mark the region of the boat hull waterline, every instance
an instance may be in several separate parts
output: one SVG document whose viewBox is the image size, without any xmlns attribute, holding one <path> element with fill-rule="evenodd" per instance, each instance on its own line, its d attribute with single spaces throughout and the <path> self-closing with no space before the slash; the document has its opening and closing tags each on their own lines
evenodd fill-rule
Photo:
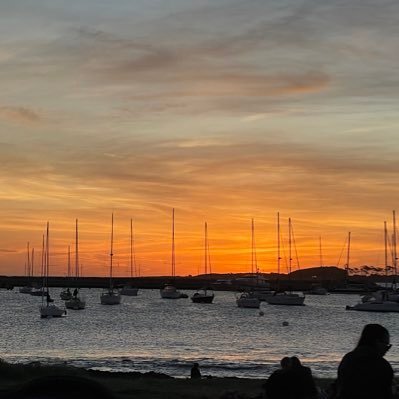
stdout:
<svg viewBox="0 0 399 399">
<path fill-rule="evenodd" d="M 212 303 L 214 298 L 214 294 L 210 295 L 197 293 L 191 297 L 192 302 L 195 303 Z"/>
<path fill-rule="evenodd" d="M 305 297 L 294 294 L 289 294 L 281 295 L 277 294 L 269 297 L 266 300 L 267 303 L 271 305 L 295 306 L 302 306 L 306 305 L 304 303 Z"/>
<path fill-rule="evenodd" d="M 46 306 L 41 306 L 40 308 L 40 312 L 41 318 L 53 318 L 66 316 L 67 313 L 66 310 L 55 305 L 50 305 Z"/>
<path fill-rule="evenodd" d="M 103 293 L 100 298 L 102 306 L 103 305 L 117 305 L 121 303 L 121 296 L 117 293 L 111 292 L 113 293 Z"/>
</svg>

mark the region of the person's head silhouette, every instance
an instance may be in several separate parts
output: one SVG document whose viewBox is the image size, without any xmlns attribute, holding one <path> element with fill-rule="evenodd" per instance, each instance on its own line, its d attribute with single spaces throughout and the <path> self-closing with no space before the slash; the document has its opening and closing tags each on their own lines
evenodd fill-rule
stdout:
<svg viewBox="0 0 399 399">
<path fill-rule="evenodd" d="M 380 355 L 384 356 L 387 351 L 391 348 L 389 332 L 386 328 L 378 324 L 367 324 L 363 329 L 362 333 L 357 346 L 367 346 L 375 348 Z"/>
</svg>

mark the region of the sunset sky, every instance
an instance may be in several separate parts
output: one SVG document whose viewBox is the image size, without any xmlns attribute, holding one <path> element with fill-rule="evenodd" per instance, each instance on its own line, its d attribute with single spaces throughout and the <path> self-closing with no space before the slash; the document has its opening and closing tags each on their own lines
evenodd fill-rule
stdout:
<svg viewBox="0 0 399 399">
<path fill-rule="evenodd" d="M 287 251 L 287 219 L 292 218 L 300 268 L 320 265 L 319 240 L 322 236 L 323 265 L 337 265 L 349 230 L 352 234 L 351 266 L 384 264 L 383 223 L 387 219 L 392 234 L 392 210 L 399 209 L 399 99 L 399 3 L 385 0 L 214 0 L 76 0 L 1 0 L 0 11 L 0 274 L 23 275 L 28 240 L 35 249 L 35 274 L 39 271 L 41 241 L 47 220 L 50 224 L 51 275 L 65 275 L 68 244 L 73 246 L 75 217 L 79 219 L 80 255 L 84 275 L 108 275 L 111 214 L 115 216 L 115 275 L 129 275 L 130 218 L 133 218 L 137 259 L 141 275 L 170 275 L 172 207 L 176 213 L 176 275 L 203 273 L 203 225 L 207 220 L 213 272 L 250 272 L 251 268 L 251 217 L 254 221 L 259 270 L 266 272 L 276 271 L 276 213 L 280 212 L 283 243 Z"/>
</svg>

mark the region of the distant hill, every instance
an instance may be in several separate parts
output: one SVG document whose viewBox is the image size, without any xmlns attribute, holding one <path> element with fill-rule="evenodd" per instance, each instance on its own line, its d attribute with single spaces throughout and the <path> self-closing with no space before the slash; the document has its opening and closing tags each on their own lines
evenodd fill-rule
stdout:
<svg viewBox="0 0 399 399">
<path fill-rule="evenodd" d="M 347 273 L 344 269 L 333 266 L 326 266 L 324 267 L 316 267 L 299 270 L 295 271 L 291 273 L 291 278 L 298 280 L 319 280 L 317 281 L 324 280 L 342 280 L 347 278 Z"/>
</svg>

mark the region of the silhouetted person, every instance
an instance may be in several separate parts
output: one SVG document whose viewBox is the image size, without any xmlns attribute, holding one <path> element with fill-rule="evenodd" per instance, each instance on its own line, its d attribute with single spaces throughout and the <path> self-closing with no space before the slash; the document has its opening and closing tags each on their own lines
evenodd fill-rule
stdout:
<svg viewBox="0 0 399 399">
<path fill-rule="evenodd" d="M 295 357 L 291 357 L 291 367 L 292 381 L 295 392 L 295 398 L 300 399 L 310 399 L 317 398 L 318 392 L 315 383 L 313 379 L 312 373 L 310 368 L 302 365 L 298 357 L 294 356 Z"/>
<path fill-rule="evenodd" d="M 290 377 L 291 359 L 288 357 L 283 357 L 280 362 L 281 368 L 273 372 L 268 379 L 264 385 L 265 390 L 267 399 L 289 399 L 293 398 L 293 394 L 291 390 Z"/>
<path fill-rule="evenodd" d="M 73 297 L 75 297 L 76 298 L 78 294 L 78 290 L 76 287 L 73 292 Z"/>
<path fill-rule="evenodd" d="M 272 374 L 264 385 L 267 399 L 313 399 L 317 398 L 318 394 L 312 375 L 310 368 L 303 366 L 297 357 L 285 357 L 280 361 L 281 369 L 274 372 Z"/>
<path fill-rule="evenodd" d="M 383 357 L 390 348 L 390 338 L 388 330 L 379 324 L 369 324 L 364 327 L 359 341 L 355 349 L 344 356 L 338 368 L 337 391 L 337 399 L 389 399 L 393 397 L 392 392 L 393 371 L 391 366 L 387 360 Z"/>
<path fill-rule="evenodd" d="M 199 364 L 198 363 L 194 363 L 193 367 L 191 369 L 191 378 L 194 379 L 200 379 L 201 377 L 201 373 L 199 368 Z"/>
</svg>

